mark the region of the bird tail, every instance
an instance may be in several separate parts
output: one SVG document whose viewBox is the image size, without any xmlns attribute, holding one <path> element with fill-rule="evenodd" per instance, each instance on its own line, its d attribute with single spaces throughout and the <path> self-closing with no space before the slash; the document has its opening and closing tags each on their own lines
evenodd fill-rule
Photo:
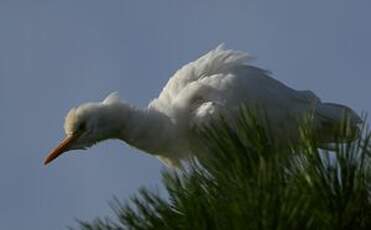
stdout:
<svg viewBox="0 0 371 230">
<path fill-rule="evenodd" d="M 360 134 L 360 125 L 363 122 L 359 115 L 350 108 L 346 106 L 338 104 L 332 103 L 318 103 L 316 106 L 315 115 L 316 125 L 318 129 L 319 139 L 320 142 L 325 143 L 341 142 L 355 140 Z"/>
</svg>

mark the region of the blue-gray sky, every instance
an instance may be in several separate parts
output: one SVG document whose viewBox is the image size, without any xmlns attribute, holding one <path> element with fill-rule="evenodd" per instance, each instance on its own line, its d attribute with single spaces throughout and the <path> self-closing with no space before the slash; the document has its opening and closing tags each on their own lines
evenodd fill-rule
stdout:
<svg viewBox="0 0 371 230">
<path fill-rule="evenodd" d="M 107 203 L 115 195 L 125 200 L 143 184 L 154 189 L 160 184 L 161 163 L 151 156 L 143 154 L 118 141 L 107 141 L 85 152 L 79 151 L 66 154 L 47 167 L 42 166 L 43 157 L 63 136 L 64 117 L 70 107 L 84 102 L 102 100 L 110 91 L 119 91 L 124 100 L 142 107 L 158 94 L 173 72 L 181 66 L 222 42 L 229 48 L 246 51 L 257 58 L 256 64 L 273 72 L 274 77 L 297 89 L 311 89 L 324 100 L 346 104 L 358 111 L 371 112 L 370 94 L 371 14 L 371 2 L 362 0 L 302 1 L 293 0 L 189 1 L 159 0 L 155 1 L 95 0 L 64 0 L 13 1 L 1 0 L 0 5 L 0 219 L 0 229 L 62 229 L 68 225 L 75 225 L 74 218 L 87 220 L 111 213 Z"/>
</svg>

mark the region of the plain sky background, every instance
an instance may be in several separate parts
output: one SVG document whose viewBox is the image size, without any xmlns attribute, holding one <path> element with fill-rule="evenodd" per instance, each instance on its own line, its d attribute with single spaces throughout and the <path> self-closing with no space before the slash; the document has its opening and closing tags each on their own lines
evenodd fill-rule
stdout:
<svg viewBox="0 0 371 230">
<path fill-rule="evenodd" d="M 162 165 L 157 159 L 133 149 L 119 141 L 109 141 L 98 145 L 87 151 L 77 151 L 66 154 L 47 167 L 42 166 L 43 157 L 63 136 L 63 124 L 65 115 L 71 107 L 87 101 L 99 101 L 112 91 L 118 91 L 124 100 L 143 107 L 160 92 L 163 86 L 175 70 L 223 42 L 229 48 L 246 51 L 257 58 L 254 63 L 273 72 L 274 77 L 294 88 L 312 90 L 325 101 L 342 103 L 350 106 L 358 112 L 371 112 L 370 92 L 371 86 L 371 13 L 371 1 L 364 0 L 300 1 L 296 0 L 192 1 L 96 0 L 32 1 L 0 0 L 0 225 L 0 229 L 63 229 L 67 226 L 76 226 L 74 219 L 91 220 L 95 217 L 113 214 L 107 203 L 115 195 L 121 199 L 127 199 L 142 185 L 161 191 L 160 182 Z"/>
</svg>

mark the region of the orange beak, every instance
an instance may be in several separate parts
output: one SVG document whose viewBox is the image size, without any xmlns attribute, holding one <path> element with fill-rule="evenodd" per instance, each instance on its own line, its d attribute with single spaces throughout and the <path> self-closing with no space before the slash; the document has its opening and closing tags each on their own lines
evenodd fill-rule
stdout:
<svg viewBox="0 0 371 230">
<path fill-rule="evenodd" d="M 58 157 L 63 153 L 66 152 L 71 145 L 79 136 L 80 135 L 69 135 L 65 137 L 60 144 L 51 151 L 47 156 L 44 161 L 44 165 L 46 165 Z"/>
</svg>

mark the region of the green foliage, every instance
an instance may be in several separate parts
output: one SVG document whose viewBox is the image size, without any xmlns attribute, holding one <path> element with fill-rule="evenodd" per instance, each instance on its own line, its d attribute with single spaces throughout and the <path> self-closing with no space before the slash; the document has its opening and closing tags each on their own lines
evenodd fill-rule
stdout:
<svg viewBox="0 0 371 230">
<path fill-rule="evenodd" d="M 279 146 L 274 144 L 274 137 L 269 136 L 269 132 L 249 113 L 243 112 L 237 124 L 239 128 L 237 133 L 222 119 L 218 124 L 203 128 L 199 133 L 202 149 L 198 151 L 198 159 L 194 159 L 188 166 L 176 171 L 170 170 L 163 173 L 163 182 L 169 196 L 165 198 L 144 188 L 139 191 L 128 203 L 124 204 L 116 199 L 111 203 L 117 217 L 116 220 L 104 220 L 98 219 L 92 222 L 80 222 L 80 228 L 84 230 L 130 229 L 194 229 L 345 229 L 371 229 L 371 176 L 370 133 L 366 130 L 358 141 L 335 145 L 335 151 L 320 151 L 314 137 L 310 137 L 310 125 L 306 125 L 302 130 L 302 142 L 293 146 Z"/>
</svg>

